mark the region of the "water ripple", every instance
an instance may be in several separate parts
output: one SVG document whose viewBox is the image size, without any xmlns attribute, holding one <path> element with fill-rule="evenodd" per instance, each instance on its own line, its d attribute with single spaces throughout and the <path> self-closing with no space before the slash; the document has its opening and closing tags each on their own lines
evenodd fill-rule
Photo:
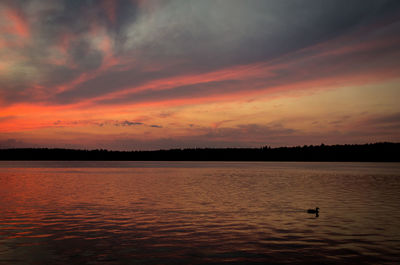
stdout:
<svg viewBox="0 0 400 265">
<path fill-rule="evenodd" d="M 400 199 L 400 167 L 393 166 L 379 170 L 379 165 L 366 167 L 336 164 L 337 170 L 329 164 L 325 167 L 321 163 L 315 168 L 310 164 L 255 164 L 247 163 L 218 167 L 214 164 L 209 168 L 206 163 L 200 163 L 198 167 L 157 167 L 137 168 L 126 165 L 121 168 L 81 168 L 74 170 L 70 168 L 20 168 L 0 170 L 0 264 L 199 264 L 300 264 L 396 264 L 400 255 L 400 210 L 398 206 Z M 320 217 L 306 213 L 306 208 L 321 207 Z"/>
</svg>

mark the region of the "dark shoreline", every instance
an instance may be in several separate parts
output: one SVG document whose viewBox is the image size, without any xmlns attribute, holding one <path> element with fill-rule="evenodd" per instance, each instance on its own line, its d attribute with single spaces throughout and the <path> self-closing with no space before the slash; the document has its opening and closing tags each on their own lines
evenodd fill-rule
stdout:
<svg viewBox="0 0 400 265">
<path fill-rule="evenodd" d="M 40 160 L 57 161 L 63 160 L 70 161 L 283 161 L 346 162 L 400 162 L 400 143 L 386 143 L 380 143 L 356 145 L 329 145 L 284 147 L 272 148 L 268 147 L 256 148 L 212 148 L 178 149 L 147 151 L 121 151 L 97 150 L 56 149 L 40 148 L 32 148 L 0 149 L 0 160 L 7 161 L 36 161 Z"/>
</svg>

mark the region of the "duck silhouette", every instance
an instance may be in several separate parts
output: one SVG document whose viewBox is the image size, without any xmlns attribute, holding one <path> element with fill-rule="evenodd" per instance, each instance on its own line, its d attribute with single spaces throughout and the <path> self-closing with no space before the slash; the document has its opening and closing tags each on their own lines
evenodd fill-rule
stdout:
<svg viewBox="0 0 400 265">
<path fill-rule="evenodd" d="M 317 207 L 314 209 L 309 209 L 308 208 L 307 213 L 314 214 L 318 215 L 319 211 L 319 208 Z"/>
</svg>

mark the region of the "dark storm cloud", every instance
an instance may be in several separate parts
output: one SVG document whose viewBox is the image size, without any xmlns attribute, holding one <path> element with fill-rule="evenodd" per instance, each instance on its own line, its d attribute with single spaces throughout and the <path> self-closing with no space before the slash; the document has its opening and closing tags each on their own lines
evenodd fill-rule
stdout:
<svg viewBox="0 0 400 265">
<path fill-rule="evenodd" d="M 240 1 L 236 0 L 214 1 L 203 0 L 149 1 L 91 1 L 87 0 L 75 1 L 32 0 L 28 1 L 5 2 L 4 6 L 20 10 L 29 25 L 30 39 L 25 41 L 22 47 L 12 49 L 13 53 L 23 58 L 13 78 L 0 78 L 2 100 L 11 103 L 26 100 L 32 89 L 32 83 L 42 88 L 41 94 L 48 97 L 28 97 L 32 101 L 46 101 L 51 104 L 64 104 L 77 102 L 121 90 L 138 86 L 157 79 L 177 76 L 189 73 L 203 73 L 233 66 L 261 62 L 267 62 L 287 54 L 348 33 L 377 21 L 400 10 L 400 2 L 396 0 L 323 0 Z M 188 92 L 189 89 L 213 93 L 206 85 L 195 85 L 183 88 L 179 87 L 166 91 L 151 91 L 129 96 L 132 102 L 142 101 L 146 98 L 169 99 L 174 97 L 199 96 L 198 91 Z M 100 69 L 105 60 L 116 57 L 121 65 L 127 63 L 121 70 L 116 66 L 105 68 L 83 81 L 75 84 L 65 91 L 58 92 L 57 87 L 73 81 L 79 77 Z M 62 50 L 66 54 L 63 62 L 55 63 L 53 59 L 58 57 L 53 54 Z M 281 77 L 294 73 L 289 69 L 280 69 L 277 75 Z M 101 44 L 102 33 L 110 43 Z M 226 86 L 227 93 L 240 89 Z M 116 98 L 115 102 L 129 100 Z M 269 85 L 276 81 L 267 79 Z M 336 61 L 327 61 L 326 64 L 332 64 Z"/>
<path fill-rule="evenodd" d="M 136 17 L 137 4 L 133 1 L 125 0 L 96 0 L 98 1 L 84 0 L 75 1 L 67 0 L 32 0 L 20 7 L 25 9 L 28 14 L 31 14 L 38 17 L 34 25 L 36 31 L 49 40 L 55 40 L 59 35 L 67 32 L 77 34 L 83 34 L 90 30 L 91 23 L 96 23 L 101 26 L 105 26 L 110 31 L 117 31 L 124 27 L 126 23 L 131 23 Z M 114 9 L 109 12 L 115 12 L 115 22 L 110 22 L 107 16 L 109 6 L 102 3 L 111 3 Z"/>
<path fill-rule="evenodd" d="M 126 23 L 119 32 L 118 45 L 127 57 L 135 57 L 137 66 L 126 71 L 110 71 L 76 86 L 75 89 L 56 95 L 55 102 L 68 103 L 102 95 L 129 87 L 135 87 L 156 79 L 178 75 L 189 72 L 200 73 L 234 65 L 270 60 L 300 49 L 343 34 L 377 19 L 384 14 L 400 6 L 397 1 L 322 1 L 292 1 L 181 1 L 151 2 L 155 7 L 153 11 L 139 10 L 135 13 L 137 18 L 132 24 Z M 179 96 L 180 87 L 169 92 L 163 91 L 151 91 L 147 94 L 158 93 L 158 98 Z M 161 65 L 161 69 L 149 71 L 140 68 L 140 64 L 149 65 Z M 293 74 L 293 69 L 281 69 L 276 79 Z M 145 95 L 131 95 L 133 102 L 140 101 Z M 321 66 L 335 64 L 335 61 L 320 61 Z M 186 90 L 182 93 L 198 95 L 197 91 L 191 92 Z M 274 80 L 268 79 L 268 85 L 274 84 Z M 129 100 L 125 98 L 114 102 Z M 330 59 L 338 61 L 339 57 Z M 168 62 L 174 64 L 166 66 Z"/>
<path fill-rule="evenodd" d="M 74 43 L 70 49 L 69 51 L 72 61 L 73 64 L 78 65 L 80 69 L 87 70 L 91 70 L 96 69 L 101 65 L 102 61 L 102 53 L 99 51 L 92 49 L 91 50 L 90 44 L 86 41 L 79 41 L 78 43 Z"/>
<path fill-rule="evenodd" d="M 200 68 L 221 67 L 225 65 L 249 63 L 273 58 L 285 53 L 337 36 L 357 26 L 362 25 L 399 6 L 400 2 L 392 1 L 339 1 L 335 0 L 315 1 L 302 0 L 296 1 L 185 1 L 163 1 L 154 13 L 141 13 L 136 23 L 126 31 L 127 37 L 126 47 L 140 47 L 148 57 L 160 58 L 183 57 L 197 62 L 191 67 Z"/>
<path fill-rule="evenodd" d="M 305 88 L 312 85 L 327 85 L 345 80 L 371 72 L 375 75 L 386 74 L 399 68 L 398 56 L 394 56 L 400 44 L 400 39 L 384 46 L 370 47 L 364 47 L 363 38 L 355 43 L 360 46 L 348 51 L 340 51 L 341 47 L 325 48 L 308 51 L 308 50 L 286 56 L 270 64 L 266 64 L 252 70 L 260 72 L 248 78 L 239 75 L 231 77 L 237 79 L 230 79 L 224 78 L 218 81 L 202 82 L 200 77 L 197 83 L 180 86 L 175 86 L 160 90 L 144 90 L 100 100 L 95 102 L 102 104 L 136 103 L 166 101 L 176 99 L 187 99 L 205 97 L 211 98 L 219 95 L 240 93 L 244 91 L 252 92 L 291 85 L 304 83 Z M 109 75 L 108 80 L 101 78 L 92 80 L 88 83 L 102 80 L 98 84 L 98 90 L 91 90 L 92 85 L 84 86 L 83 92 L 75 91 L 68 91 L 60 98 L 60 102 L 79 96 L 85 97 L 84 91 L 99 95 L 102 93 L 102 88 L 108 89 L 122 84 L 118 81 L 112 82 L 113 75 Z M 151 75 L 156 76 L 158 72 L 144 75 L 135 80 L 131 74 L 131 79 L 136 81 L 138 85 L 146 83 Z M 129 75 L 129 71 L 120 73 L 120 76 Z M 323 82 L 308 85 L 307 82 Z M 125 82 L 129 83 L 128 79 L 120 78 Z M 164 74 L 169 75 L 168 70 Z"/>
<path fill-rule="evenodd" d="M 28 1 L 5 1 L 0 4 L 0 10 L 1 14 L 13 13 L 18 14 L 20 22 L 26 24 L 27 35 L 25 39 L 17 41 L 16 37 L 8 33 L 4 35 L 6 43 L 10 48 L 5 50 L 2 46 L 3 42 L 0 43 L 0 58 L 3 63 L 8 56 L 13 64 L 13 68 L 8 69 L 8 76 L 0 75 L 1 92 L 4 104 L 11 104 L 15 102 L 27 101 L 25 95 L 32 93 L 33 84 L 42 88 L 49 96 L 57 91 L 56 86 L 63 85 L 77 78 L 81 75 L 99 68 L 104 60 L 104 51 L 94 44 L 93 38 L 97 36 L 96 30 L 103 28 L 109 38 L 121 41 L 125 38 L 120 36 L 126 23 L 132 23 L 135 19 L 137 4 L 133 1 L 122 0 L 118 1 L 92 1 L 86 0 L 78 1 L 62 0 L 58 1 L 50 0 L 30 0 Z M 105 15 L 108 11 L 103 2 L 112 3 L 115 7 L 113 11 L 116 19 L 111 24 Z M 60 52 L 65 52 L 61 61 L 57 62 L 53 61 L 60 56 Z M 32 96 L 30 101 L 42 101 L 45 99 Z M 117 53 L 113 50 L 112 46 L 110 53 Z M 11 25 L 16 22 L 5 22 Z"/>
<path fill-rule="evenodd" d="M 60 84 L 63 84 L 79 76 L 80 72 L 78 69 L 75 69 L 67 67 L 63 65 L 44 65 L 41 67 L 41 71 L 46 77 L 45 79 L 41 80 L 41 84 L 44 86 L 49 87 L 49 89 L 55 88 L 53 87 Z"/>
</svg>

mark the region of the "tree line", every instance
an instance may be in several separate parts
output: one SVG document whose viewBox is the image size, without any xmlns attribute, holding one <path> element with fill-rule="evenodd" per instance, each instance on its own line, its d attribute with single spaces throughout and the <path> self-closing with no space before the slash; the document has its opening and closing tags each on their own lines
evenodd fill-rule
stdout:
<svg viewBox="0 0 400 265">
<path fill-rule="evenodd" d="M 28 148 L 0 149 L 0 160 L 48 160 L 87 161 L 331 161 L 396 162 L 400 162 L 400 143 L 396 143 L 382 142 L 384 143 L 340 145 L 309 145 L 290 147 L 278 147 L 274 148 L 267 146 L 259 148 L 198 148 L 176 149 L 148 151 L 113 151 L 101 149 L 93 150 L 62 149 L 58 148 Z"/>
</svg>

